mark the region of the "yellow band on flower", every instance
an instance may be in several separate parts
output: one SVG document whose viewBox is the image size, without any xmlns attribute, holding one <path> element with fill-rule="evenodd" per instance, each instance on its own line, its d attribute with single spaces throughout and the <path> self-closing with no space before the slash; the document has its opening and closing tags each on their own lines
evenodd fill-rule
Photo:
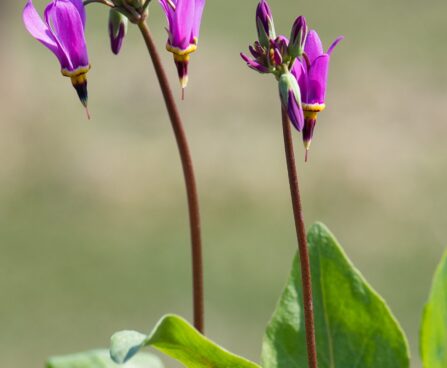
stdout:
<svg viewBox="0 0 447 368">
<path fill-rule="evenodd" d="M 302 106 L 303 112 L 306 119 L 310 119 L 315 120 L 317 119 L 317 114 L 325 109 L 325 104 L 317 104 L 319 103 L 311 104 L 304 104 L 303 102 Z"/>
<path fill-rule="evenodd" d="M 196 51 L 197 47 L 197 45 L 195 44 L 191 44 L 188 48 L 184 49 L 180 49 L 172 46 L 168 43 L 167 45 L 166 43 L 166 49 L 170 52 L 174 54 L 174 58 L 177 54 L 178 57 L 188 55 L 193 52 Z"/>
<path fill-rule="evenodd" d="M 61 71 L 62 75 L 68 77 L 72 78 L 77 77 L 83 74 L 85 74 L 91 69 L 91 65 L 87 65 L 89 66 L 80 67 L 74 70 L 70 71 L 66 69 L 62 69 Z"/>
</svg>

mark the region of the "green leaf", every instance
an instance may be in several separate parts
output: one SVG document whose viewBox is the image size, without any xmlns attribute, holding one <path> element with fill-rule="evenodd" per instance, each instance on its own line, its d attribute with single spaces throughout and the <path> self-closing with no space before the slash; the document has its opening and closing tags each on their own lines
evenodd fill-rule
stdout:
<svg viewBox="0 0 447 368">
<path fill-rule="evenodd" d="M 147 353 L 141 354 L 132 361 L 122 366 L 120 366 L 113 362 L 110 356 L 110 352 L 107 350 L 94 350 L 81 353 L 64 356 L 50 357 L 46 366 L 48 368 L 115 368 L 119 367 L 128 368 L 163 368 L 163 365 L 160 359 L 154 355 Z"/>
<path fill-rule="evenodd" d="M 174 315 L 166 315 L 158 322 L 156 326 L 150 334 L 146 336 L 134 331 L 124 331 L 114 334 L 111 339 L 111 346 L 110 350 L 112 359 L 118 363 L 122 363 L 127 361 L 132 357 L 142 348 L 146 346 L 151 346 L 171 357 L 181 362 L 185 367 L 194 368 L 217 368 L 221 367 L 244 368 L 259 368 L 258 365 L 225 350 L 201 334 L 183 319 Z"/>
<path fill-rule="evenodd" d="M 407 341 L 398 323 L 383 300 L 369 285 L 348 259 L 342 249 L 328 229 L 323 224 L 314 224 L 309 232 L 308 238 L 312 277 L 317 347 L 319 368 L 409 368 L 409 355 Z M 301 273 L 298 261 L 295 257 L 289 280 L 268 326 L 264 339 L 262 356 L 265 368 L 307 368 L 307 363 L 304 317 L 302 307 Z"/>
<path fill-rule="evenodd" d="M 424 310 L 421 327 L 420 346 L 421 354 L 424 368 L 443 368 L 447 367 L 447 251 L 443 257 L 435 273 L 429 298 Z"/>
</svg>

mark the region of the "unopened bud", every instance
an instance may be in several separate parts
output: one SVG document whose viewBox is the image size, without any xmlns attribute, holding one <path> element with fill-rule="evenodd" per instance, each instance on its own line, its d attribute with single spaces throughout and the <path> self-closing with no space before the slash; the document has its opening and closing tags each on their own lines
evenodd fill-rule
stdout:
<svg viewBox="0 0 447 368">
<path fill-rule="evenodd" d="M 295 21 L 293 25 L 290 38 L 289 49 L 289 55 L 293 57 L 301 57 L 304 51 L 304 46 L 306 41 L 308 30 L 305 17 L 300 15 Z"/>
<path fill-rule="evenodd" d="M 293 75 L 289 72 L 284 72 L 279 78 L 279 91 L 282 104 L 283 107 L 287 113 L 291 122 L 299 132 L 303 129 L 304 123 L 304 119 L 302 107 L 301 102 L 301 95 L 299 86 L 297 81 Z"/>
<path fill-rule="evenodd" d="M 268 48 L 270 44 L 270 40 L 275 40 L 276 36 L 273 20 L 273 17 L 270 8 L 266 0 L 261 0 L 257 7 L 256 14 L 256 23 L 259 42 L 266 48 Z"/>
<path fill-rule="evenodd" d="M 116 56 L 120 52 L 125 36 L 127 32 L 128 22 L 128 18 L 119 12 L 112 8 L 109 13 L 109 33 L 111 44 L 112 51 Z"/>
</svg>

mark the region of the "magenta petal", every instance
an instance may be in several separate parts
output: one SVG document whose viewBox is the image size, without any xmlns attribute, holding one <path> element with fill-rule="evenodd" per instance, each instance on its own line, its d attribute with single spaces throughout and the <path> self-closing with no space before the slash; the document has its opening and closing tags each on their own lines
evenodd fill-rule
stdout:
<svg viewBox="0 0 447 368">
<path fill-rule="evenodd" d="M 338 37 L 337 37 L 335 41 L 332 43 L 327 52 L 328 55 L 332 55 L 331 54 L 334 49 L 344 38 L 344 36 L 340 36 Z"/>
<path fill-rule="evenodd" d="M 51 25 L 53 33 L 56 36 L 57 40 L 67 55 L 71 64 L 71 68 L 68 70 L 74 70 L 83 67 L 89 66 L 88 56 L 83 27 L 81 16 L 76 8 L 70 0 L 55 0 L 45 9 L 45 14 L 48 25 Z"/>
<path fill-rule="evenodd" d="M 159 0 L 159 2 L 163 9 L 167 19 L 169 27 L 171 27 L 172 22 L 173 24 L 174 11 L 170 5 L 168 4 L 167 0 Z"/>
<path fill-rule="evenodd" d="M 193 28 L 194 20 L 195 3 L 194 0 L 178 0 L 176 6 L 174 18 L 174 23 L 171 31 L 173 38 L 173 45 L 171 45 L 180 49 L 186 49 L 189 47 Z"/>
<path fill-rule="evenodd" d="M 297 59 L 294 64 L 291 70 L 292 75 L 293 75 L 298 82 L 300 89 L 302 102 L 307 103 L 307 93 L 308 89 L 307 84 L 307 70 L 304 66 L 301 61 Z"/>
<path fill-rule="evenodd" d="M 330 59 L 329 55 L 325 54 L 316 59 L 313 63 L 310 69 L 308 76 L 308 86 L 307 84 L 308 92 L 307 99 L 306 103 L 312 104 L 317 103 L 322 104 L 325 102 L 326 88 L 328 76 L 329 61 Z"/>
<path fill-rule="evenodd" d="M 304 50 L 308 57 L 311 64 L 318 57 L 324 53 L 322 43 L 316 31 L 315 30 L 311 30 L 308 35 L 306 41 L 305 45 Z"/>
<path fill-rule="evenodd" d="M 191 42 L 194 42 L 198 39 L 200 30 L 201 20 L 206 1 L 207 0 L 195 0 L 195 7 L 194 20 L 192 34 L 192 38 Z"/>
<path fill-rule="evenodd" d="M 84 29 L 85 31 L 86 19 L 86 13 L 84 5 L 82 0 L 70 0 L 75 7 L 76 7 L 81 18 Z"/>
<path fill-rule="evenodd" d="M 23 12 L 23 20 L 26 28 L 31 35 L 37 40 L 45 46 L 56 55 L 63 67 L 69 65 L 68 59 L 64 52 L 59 46 L 57 41 L 51 31 L 48 27 L 43 21 L 37 12 L 32 2 L 32 0 L 28 0 Z"/>
</svg>

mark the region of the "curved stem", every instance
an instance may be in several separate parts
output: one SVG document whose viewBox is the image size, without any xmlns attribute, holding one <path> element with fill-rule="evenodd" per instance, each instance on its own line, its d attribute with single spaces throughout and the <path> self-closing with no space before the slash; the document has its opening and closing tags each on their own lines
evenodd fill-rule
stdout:
<svg viewBox="0 0 447 368">
<path fill-rule="evenodd" d="M 204 329 L 203 275 L 200 222 L 199 205 L 196 185 L 192 161 L 187 139 L 179 113 L 165 72 L 155 44 L 148 26 L 144 20 L 138 23 L 138 25 L 146 44 L 156 72 L 177 142 L 183 169 L 186 187 L 188 203 L 191 235 L 192 251 L 193 283 L 193 295 L 194 325 L 198 331 L 203 333 Z"/>
<path fill-rule="evenodd" d="M 294 154 L 291 125 L 286 111 L 282 107 L 282 120 L 285 149 L 292 203 L 298 244 L 301 269 L 303 297 L 307 350 L 309 368 L 318 368 L 317 357 L 312 296 L 312 291 L 310 265 L 304 221 L 297 174 Z"/>
</svg>

